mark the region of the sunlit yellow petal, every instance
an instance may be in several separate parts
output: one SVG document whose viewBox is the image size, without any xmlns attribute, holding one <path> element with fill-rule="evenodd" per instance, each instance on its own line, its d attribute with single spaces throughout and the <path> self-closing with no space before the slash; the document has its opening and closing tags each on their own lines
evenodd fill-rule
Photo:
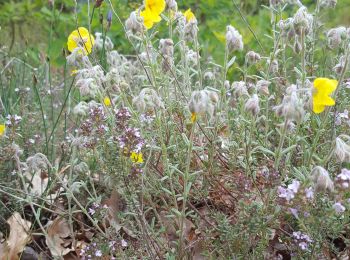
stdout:
<svg viewBox="0 0 350 260">
<path fill-rule="evenodd" d="M 83 47 L 86 55 L 87 52 L 87 54 L 91 53 L 93 45 L 94 45 L 94 38 L 85 27 L 79 27 L 78 29 L 73 31 L 69 36 L 67 42 L 68 51 L 73 52 L 75 48 L 79 47 Z"/>
<path fill-rule="evenodd" d="M 187 22 L 189 22 L 196 18 L 194 14 L 191 10 L 190 8 L 184 12 L 184 16 L 185 16 Z"/>
<path fill-rule="evenodd" d="M 153 15 L 150 11 L 146 10 L 140 12 L 140 16 L 143 17 L 144 25 L 147 28 L 145 29 L 149 29 L 152 28 L 154 24 Z"/>
<path fill-rule="evenodd" d="M 3 136 L 5 133 L 6 128 L 4 124 L 0 124 L 0 136 Z"/>
<path fill-rule="evenodd" d="M 165 9 L 166 5 L 165 0 L 145 0 L 145 9 L 147 9 L 152 13 L 156 14 L 157 15 L 161 14 Z"/>
<path fill-rule="evenodd" d="M 106 107 L 107 106 L 111 106 L 111 101 L 109 97 L 105 97 L 103 101 Z"/>
<path fill-rule="evenodd" d="M 131 159 L 133 163 L 143 163 L 143 155 L 140 151 L 140 153 L 132 152 L 130 156 Z"/>
<path fill-rule="evenodd" d="M 317 114 L 321 113 L 325 110 L 325 106 L 323 105 L 313 103 L 313 112 Z"/>
<path fill-rule="evenodd" d="M 191 122 L 194 123 L 197 119 L 197 115 L 194 111 L 191 115 Z"/>
<path fill-rule="evenodd" d="M 320 113 L 324 111 L 325 110 L 325 106 L 334 106 L 335 104 L 335 100 L 330 96 L 336 89 L 339 81 L 326 78 L 316 78 L 314 81 L 314 89 L 312 97 L 313 99 L 313 111 L 316 113 Z"/>
</svg>

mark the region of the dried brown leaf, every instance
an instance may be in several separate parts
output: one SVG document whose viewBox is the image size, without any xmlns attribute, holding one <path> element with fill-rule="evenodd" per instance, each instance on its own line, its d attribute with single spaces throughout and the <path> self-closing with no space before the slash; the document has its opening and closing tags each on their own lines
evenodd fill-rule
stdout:
<svg viewBox="0 0 350 260">
<path fill-rule="evenodd" d="M 10 227 L 10 233 L 8 239 L 2 244 L 0 244 L 0 260 L 15 260 L 19 259 L 18 254 L 22 252 L 29 241 L 31 237 L 28 233 L 31 226 L 31 222 L 24 219 L 21 216 L 18 212 L 14 212 L 14 213 L 7 221 Z"/>
<path fill-rule="evenodd" d="M 46 243 L 53 257 L 61 257 L 66 255 L 70 252 L 74 250 L 73 248 L 69 247 L 70 246 L 72 241 L 71 238 L 72 236 L 68 222 L 63 218 L 59 217 L 57 217 L 48 227 L 47 231 L 48 235 L 46 238 Z"/>
</svg>

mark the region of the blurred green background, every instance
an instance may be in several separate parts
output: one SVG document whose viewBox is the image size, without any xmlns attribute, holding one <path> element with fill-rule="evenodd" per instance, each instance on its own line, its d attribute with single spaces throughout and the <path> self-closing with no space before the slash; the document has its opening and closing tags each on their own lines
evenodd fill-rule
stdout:
<svg viewBox="0 0 350 260">
<path fill-rule="evenodd" d="M 88 27 L 88 0 L 77 0 L 77 7 L 75 11 L 75 0 L 0 0 L 0 48 L 4 51 L 16 56 L 26 55 L 26 59 L 35 65 L 39 64 L 48 56 L 54 65 L 62 65 L 64 61 L 63 51 L 66 47 L 66 39 L 70 32 L 75 29 L 76 23 L 80 26 Z M 191 8 L 199 22 L 201 44 L 218 62 L 222 61 L 224 44 L 223 44 L 226 25 L 231 24 L 237 28 L 243 36 L 247 50 L 252 49 L 259 51 L 257 43 L 235 7 L 232 0 L 188 0 L 184 1 L 178 0 L 179 10 L 184 10 Z M 244 15 L 264 46 L 269 48 L 271 43 L 266 34 L 270 34 L 270 20 L 269 11 L 262 5 L 268 5 L 268 0 L 261 1 L 247 0 L 243 1 L 235 0 Z M 326 27 L 341 25 L 350 25 L 350 0 L 338 1 L 336 9 L 326 10 L 323 14 L 327 22 Z M 115 44 L 115 49 L 123 53 L 128 53 L 132 52 L 119 22 L 113 17 L 112 27 L 108 34 Z M 123 22 L 127 19 L 129 13 L 141 5 L 143 1 L 110 0 Z M 96 10 L 92 24 L 92 32 L 101 31 L 100 16 L 105 20 L 107 14 L 110 9 L 109 2 L 105 0 L 100 8 Z M 285 13 L 286 17 L 293 14 L 298 7 L 289 5 Z M 302 2 L 312 11 L 314 7 L 315 1 L 310 0 Z M 95 1 L 91 0 L 90 5 L 90 14 Z M 163 22 L 160 26 L 165 27 L 167 23 Z M 160 36 L 167 37 L 166 33 Z"/>
</svg>

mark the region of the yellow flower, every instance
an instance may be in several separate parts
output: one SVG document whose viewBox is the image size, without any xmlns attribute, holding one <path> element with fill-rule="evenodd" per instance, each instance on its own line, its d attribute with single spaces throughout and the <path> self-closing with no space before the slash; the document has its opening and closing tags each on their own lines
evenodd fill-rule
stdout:
<svg viewBox="0 0 350 260">
<path fill-rule="evenodd" d="M 111 106 L 111 101 L 109 97 L 105 97 L 103 101 L 106 107 L 107 106 Z"/>
<path fill-rule="evenodd" d="M 185 16 L 187 22 L 189 22 L 196 18 L 194 14 L 191 10 L 190 8 L 184 12 L 184 16 Z"/>
<path fill-rule="evenodd" d="M 77 74 L 78 72 L 78 70 L 74 69 L 72 70 L 70 75 L 73 76 Z"/>
<path fill-rule="evenodd" d="M 194 123 L 197 119 L 197 114 L 194 112 L 192 112 L 191 117 L 191 122 Z"/>
<path fill-rule="evenodd" d="M 336 89 L 339 81 L 326 78 L 316 78 L 314 82 L 313 99 L 313 111 L 317 114 L 321 113 L 324 111 L 326 106 L 334 106 L 335 104 L 335 100 L 330 96 Z"/>
<path fill-rule="evenodd" d="M 143 160 L 143 155 L 140 151 L 140 153 L 132 152 L 130 156 L 131 159 L 133 163 L 141 163 L 145 162 Z"/>
<path fill-rule="evenodd" d="M 0 136 L 3 136 L 5 133 L 6 128 L 4 124 L 0 124 Z"/>
<path fill-rule="evenodd" d="M 161 20 L 160 14 L 164 11 L 165 7 L 165 1 L 163 0 L 146 0 L 145 3 L 145 10 L 144 10 L 140 12 L 140 16 L 143 17 L 144 22 L 144 26 L 148 29 L 152 28 L 154 24 L 160 22 Z"/>
<path fill-rule="evenodd" d="M 151 29 L 153 27 L 154 23 L 158 22 L 162 19 L 161 18 L 158 14 L 155 14 L 151 12 L 147 9 L 145 10 L 140 12 L 140 16 L 143 17 L 144 27 L 145 25 L 146 29 Z"/>
<path fill-rule="evenodd" d="M 85 54 L 87 54 L 91 53 L 93 45 L 94 45 L 94 38 L 85 27 L 79 27 L 78 30 L 75 30 L 69 35 L 67 43 L 68 49 L 72 53 L 74 49 L 78 47 L 83 47 Z"/>
<path fill-rule="evenodd" d="M 154 14 L 157 14 L 159 16 L 165 9 L 166 5 L 165 0 L 145 0 L 145 9 L 149 11 Z"/>
</svg>

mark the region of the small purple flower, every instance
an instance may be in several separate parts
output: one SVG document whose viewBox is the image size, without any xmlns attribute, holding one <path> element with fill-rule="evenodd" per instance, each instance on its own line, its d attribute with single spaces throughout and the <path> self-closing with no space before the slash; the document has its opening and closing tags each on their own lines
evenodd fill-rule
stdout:
<svg viewBox="0 0 350 260">
<path fill-rule="evenodd" d="M 298 210 L 294 208 L 289 208 L 289 210 L 294 217 L 297 218 L 298 218 Z"/>
<path fill-rule="evenodd" d="M 314 198 L 314 194 L 313 187 L 310 187 L 305 189 L 305 194 L 306 198 L 311 200 L 312 199 Z"/>
<path fill-rule="evenodd" d="M 293 232 L 292 236 L 294 240 L 294 242 L 298 245 L 300 249 L 304 251 L 308 251 L 310 244 L 314 241 L 306 234 L 304 234 L 299 231 L 295 232 Z"/>
<path fill-rule="evenodd" d="M 90 215 L 94 215 L 96 213 L 95 209 L 91 208 L 90 209 L 89 207 L 88 212 Z"/>
<path fill-rule="evenodd" d="M 101 250 L 96 250 L 95 255 L 95 256 L 99 257 L 103 255 L 102 254 Z"/>
<path fill-rule="evenodd" d="M 297 193 L 300 186 L 300 182 L 296 180 L 293 180 L 291 184 L 288 185 L 288 189 L 289 189 L 295 193 Z"/>
<path fill-rule="evenodd" d="M 333 204 L 332 208 L 334 209 L 337 214 L 341 214 L 341 213 L 345 212 L 346 208 L 340 203 L 338 202 L 334 204 Z"/>
<path fill-rule="evenodd" d="M 292 180 L 294 181 L 290 184 L 289 184 L 287 188 L 285 188 L 281 186 L 279 186 L 277 191 L 280 198 L 284 198 L 288 201 L 292 200 L 295 196 L 296 192 L 297 193 L 300 186 L 300 182 L 296 180 Z"/>
<path fill-rule="evenodd" d="M 9 127 L 9 128 L 18 126 L 22 119 L 22 117 L 17 115 L 9 115 L 6 117 L 7 121 L 5 123 L 6 126 Z"/>
<path fill-rule="evenodd" d="M 126 240 L 122 239 L 121 242 L 121 246 L 124 248 L 128 246 L 128 244 Z"/>
</svg>

